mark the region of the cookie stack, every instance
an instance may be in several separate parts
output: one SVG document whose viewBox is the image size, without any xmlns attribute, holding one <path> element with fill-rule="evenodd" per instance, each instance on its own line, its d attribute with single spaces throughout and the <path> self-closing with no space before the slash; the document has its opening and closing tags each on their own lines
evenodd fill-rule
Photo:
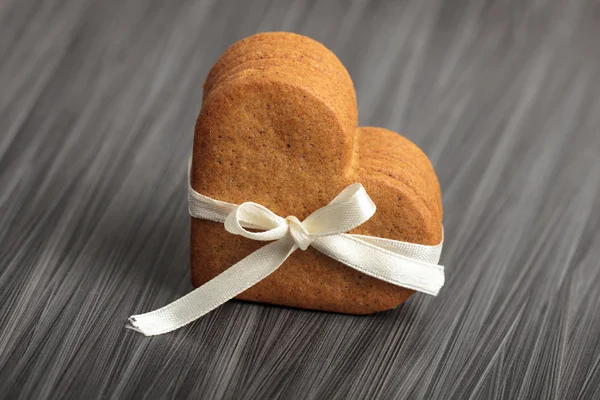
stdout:
<svg viewBox="0 0 600 400">
<path fill-rule="evenodd" d="M 191 175 L 192 187 L 201 194 L 235 204 L 251 201 L 261 204 L 281 216 L 295 215 L 301 220 L 330 201 L 351 183 L 361 182 L 377 206 L 377 211 L 371 219 L 351 232 L 428 245 L 437 245 L 442 239 L 442 213 L 440 189 L 434 170 L 424 153 L 410 141 L 393 132 L 380 128 L 358 128 L 356 98 L 352 82 L 345 68 L 333 53 L 316 41 L 300 35 L 279 32 L 258 34 L 235 43 L 220 58 L 210 72 L 205 83 L 203 104 L 196 124 Z M 413 291 L 378 280 L 347 267 L 309 247 L 306 251 L 296 251 L 277 271 L 240 295 L 240 299 L 303 308 L 355 314 L 367 314 L 393 308 L 407 299 Z M 191 271 L 194 286 L 200 286 L 265 244 L 226 232 L 222 224 L 192 218 L 191 245 Z"/>
</svg>

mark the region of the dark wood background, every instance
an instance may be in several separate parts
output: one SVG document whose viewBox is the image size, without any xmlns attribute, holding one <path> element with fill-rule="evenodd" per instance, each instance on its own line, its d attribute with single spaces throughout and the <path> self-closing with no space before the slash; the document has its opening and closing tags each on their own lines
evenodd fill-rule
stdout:
<svg viewBox="0 0 600 400">
<path fill-rule="evenodd" d="M 2 0 L 0 10 L 0 398 L 136 398 L 321 399 L 408 398 L 457 399 L 600 399 L 600 2 L 575 0 L 505 1 L 236 1 Z M 150 339 L 123 327 L 127 316 L 159 307 L 191 291 L 188 267 L 189 227 L 186 199 L 186 166 L 205 76 L 221 52 L 239 38 L 265 30 L 287 30 L 309 35 L 331 48 L 346 65 L 356 85 L 362 125 L 382 126 L 402 133 L 422 147 L 437 169 L 444 195 L 446 242 L 442 258 L 448 283 L 438 297 L 417 295 L 396 310 L 368 317 L 338 315 L 231 301 L 185 329 Z"/>
</svg>

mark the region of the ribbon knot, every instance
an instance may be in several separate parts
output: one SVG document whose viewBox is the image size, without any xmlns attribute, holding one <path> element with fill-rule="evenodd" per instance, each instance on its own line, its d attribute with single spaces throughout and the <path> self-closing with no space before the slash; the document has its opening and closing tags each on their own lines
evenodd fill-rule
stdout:
<svg viewBox="0 0 600 400">
<path fill-rule="evenodd" d="M 155 311 L 130 317 L 127 326 L 148 336 L 170 332 L 193 321 L 256 284 L 275 271 L 296 249 L 306 250 L 310 245 L 322 253 L 362 273 L 393 284 L 436 296 L 444 282 L 443 266 L 437 265 L 443 244 L 428 246 L 376 237 L 346 233 L 366 222 L 375 212 L 376 208 L 363 186 L 357 183 L 350 185 L 327 205 L 315 211 L 301 222 L 294 216 L 282 218 L 260 204 L 247 202 L 237 205 L 213 199 L 197 193 L 188 181 L 189 212 L 193 217 L 222 223 L 228 232 L 254 240 L 271 241 L 235 264 L 211 280 L 175 302 Z"/>
<path fill-rule="evenodd" d="M 297 217 L 293 216 L 286 217 L 286 221 L 289 227 L 289 232 L 294 241 L 299 248 L 304 251 L 311 245 L 315 238 L 307 231 L 302 222 L 299 221 Z"/>
</svg>

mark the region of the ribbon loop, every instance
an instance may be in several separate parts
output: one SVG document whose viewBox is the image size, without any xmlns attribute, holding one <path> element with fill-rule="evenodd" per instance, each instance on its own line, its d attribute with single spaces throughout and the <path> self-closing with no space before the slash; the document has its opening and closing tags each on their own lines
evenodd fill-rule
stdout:
<svg viewBox="0 0 600 400">
<path fill-rule="evenodd" d="M 245 202 L 235 208 L 229 213 L 224 222 L 225 229 L 230 233 L 243 236 L 250 239 L 261 241 L 271 241 L 280 239 L 285 236 L 288 231 L 288 227 L 286 220 L 273 213 L 264 206 L 250 202 Z M 262 232 L 253 232 L 244 228 L 242 224 L 263 230 Z"/>
<path fill-rule="evenodd" d="M 326 206 L 317 210 L 307 217 L 303 222 L 303 226 L 315 236 L 326 236 L 343 233 L 347 232 L 361 225 L 373 216 L 376 210 L 376 206 L 366 192 L 363 186 L 358 182 L 347 187 Z"/>
</svg>

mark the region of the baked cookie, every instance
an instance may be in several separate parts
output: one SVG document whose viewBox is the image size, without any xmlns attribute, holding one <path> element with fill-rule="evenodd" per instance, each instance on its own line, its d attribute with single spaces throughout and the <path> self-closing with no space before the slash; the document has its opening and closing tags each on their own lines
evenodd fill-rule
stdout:
<svg viewBox="0 0 600 400">
<path fill-rule="evenodd" d="M 372 219 L 350 232 L 428 245 L 438 245 L 442 239 L 442 210 L 440 188 L 434 171 L 426 155 L 410 141 L 395 133 L 381 128 L 358 127 L 356 97 L 350 76 L 335 55 L 318 42 L 306 37 L 289 33 L 262 33 L 242 40 L 233 45 L 222 55 L 208 75 L 202 108 L 196 122 L 191 176 L 192 187 L 201 194 L 235 204 L 251 201 L 261 204 L 281 216 L 295 215 L 301 220 L 328 203 L 350 184 L 360 181 L 378 208 Z M 306 251 L 297 251 L 275 272 L 236 298 L 246 300 L 303 308 L 355 314 L 366 314 L 390 309 L 405 301 L 414 291 L 387 283 L 349 268 L 309 247 Z M 265 244 L 228 233 L 220 223 L 192 218 L 191 235 L 191 270 L 194 287 L 202 285 Z"/>
</svg>

